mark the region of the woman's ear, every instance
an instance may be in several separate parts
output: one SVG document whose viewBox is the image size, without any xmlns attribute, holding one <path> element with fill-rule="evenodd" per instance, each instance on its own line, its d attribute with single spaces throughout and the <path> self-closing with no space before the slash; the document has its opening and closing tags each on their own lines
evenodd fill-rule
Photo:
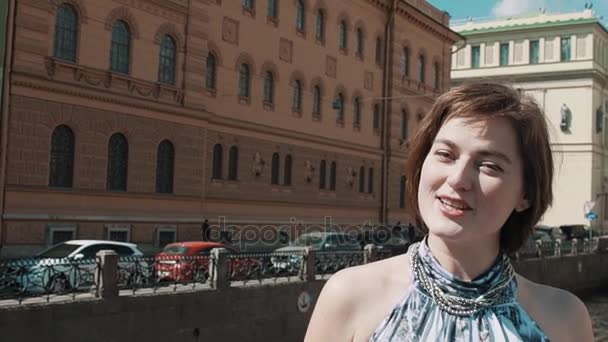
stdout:
<svg viewBox="0 0 608 342">
<path fill-rule="evenodd" d="M 529 208 L 530 206 L 529 201 L 526 199 L 522 199 L 519 204 L 515 207 L 515 210 L 518 212 L 522 212 Z"/>
</svg>

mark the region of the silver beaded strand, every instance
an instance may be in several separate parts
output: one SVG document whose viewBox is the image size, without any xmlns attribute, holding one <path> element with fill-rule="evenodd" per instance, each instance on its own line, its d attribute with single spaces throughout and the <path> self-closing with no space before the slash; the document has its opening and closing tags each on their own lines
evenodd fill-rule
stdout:
<svg viewBox="0 0 608 342">
<path fill-rule="evenodd" d="M 415 276 L 421 285 L 431 296 L 434 302 L 443 310 L 453 315 L 460 316 L 471 316 L 501 301 L 504 297 L 506 293 L 505 289 L 514 277 L 514 270 L 507 256 L 503 254 L 501 262 L 504 266 L 505 270 L 501 275 L 497 285 L 493 287 L 483 294 L 473 299 L 464 298 L 446 293 L 440 287 L 430 275 L 420 260 L 418 252 L 420 241 L 409 248 L 408 252 L 412 269 Z"/>
</svg>

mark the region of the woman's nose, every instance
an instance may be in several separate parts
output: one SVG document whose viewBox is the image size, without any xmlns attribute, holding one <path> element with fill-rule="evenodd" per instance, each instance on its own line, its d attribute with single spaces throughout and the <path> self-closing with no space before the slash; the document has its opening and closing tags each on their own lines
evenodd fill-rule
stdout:
<svg viewBox="0 0 608 342">
<path fill-rule="evenodd" d="M 471 190 L 473 181 L 472 179 L 474 170 L 467 163 L 463 161 L 463 162 L 453 164 L 449 171 L 449 174 L 447 178 L 447 183 L 455 190 L 467 191 Z"/>
</svg>

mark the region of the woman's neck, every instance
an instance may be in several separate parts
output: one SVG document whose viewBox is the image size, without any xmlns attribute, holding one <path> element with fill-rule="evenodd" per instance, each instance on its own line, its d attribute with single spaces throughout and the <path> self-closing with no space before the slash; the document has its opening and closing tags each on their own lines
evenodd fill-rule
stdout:
<svg viewBox="0 0 608 342">
<path fill-rule="evenodd" d="M 483 241 L 481 240 L 473 242 L 470 241 L 464 242 L 449 240 L 430 234 L 428 235 L 428 245 L 432 254 L 444 269 L 453 275 L 464 281 L 471 281 L 492 267 L 498 256 L 500 249 L 500 245 L 498 237 L 494 240 L 490 241 Z"/>
</svg>

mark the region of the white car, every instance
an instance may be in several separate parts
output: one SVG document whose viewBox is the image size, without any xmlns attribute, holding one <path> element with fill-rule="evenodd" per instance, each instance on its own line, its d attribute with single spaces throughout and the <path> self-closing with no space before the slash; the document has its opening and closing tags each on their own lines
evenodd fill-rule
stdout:
<svg viewBox="0 0 608 342">
<path fill-rule="evenodd" d="M 2 279 L 12 279 L 11 284 L 21 293 L 49 293 L 64 292 L 79 289 L 90 289 L 94 283 L 95 270 L 97 266 L 95 258 L 97 253 L 102 250 L 114 250 L 121 257 L 130 257 L 139 258 L 144 255 L 135 244 L 104 240 L 70 240 L 55 245 L 37 254 L 35 259 L 28 259 L 12 260 L 2 264 Z M 134 265 L 142 266 L 140 262 L 134 259 L 119 262 L 119 281 L 129 282 L 132 278 Z M 147 263 L 143 263 L 143 270 L 140 274 L 149 274 Z"/>
</svg>

